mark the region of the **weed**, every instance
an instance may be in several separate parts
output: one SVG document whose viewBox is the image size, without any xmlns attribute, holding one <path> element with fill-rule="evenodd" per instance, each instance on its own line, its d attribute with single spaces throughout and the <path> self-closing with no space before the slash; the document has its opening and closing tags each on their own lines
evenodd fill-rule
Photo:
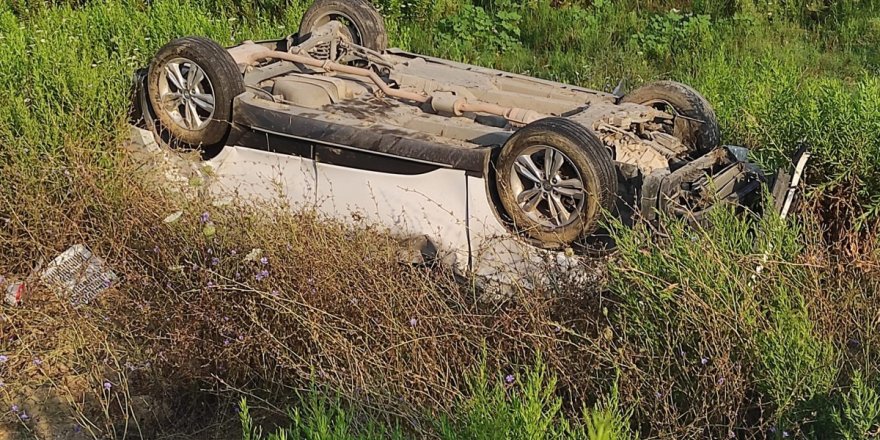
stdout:
<svg viewBox="0 0 880 440">
<path fill-rule="evenodd" d="M 505 2 L 499 5 L 499 9 L 490 14 L 483 7 L 465 4 L 457 13 L 440 20 L 438 29 L 441 31 L 440 42 L 450 50 L 459 50 L 503 52 L 513 48 L 519 45 L 520 30 L 519 23 L 522 17 L 516 2 Z"/>
<path fill-rule="evenodd" d="M 781 436 L 783 432 L 807 438 L 863 438 L 876 432 L 880 291 L 877 215 L 880 210 L 880 107 L 877 1 L 641 0 L 611 1 L 380 1 L 395 43 L 422 52 L 607 90 L 626 78 L 630 87 L 660 77 L 690 82 L 714 102 L 727 142 L 751 146 L 754 158 L 769 168 L 786 165 L 786 153 L 804 138 L 817 155 L 809 171 L 810 197 L 794 226 L 771 216 L 757 221 L 719 210 L 712 226 L 696 230 L 669 219 L 656 229 L 619 230 L 608 289 L 560 284 L 548 290 L 523 292 L 508 304 L 481 304 L 443 268 L 399 266 L 396 242 L 368 224 L 356 230 L 302 213 L 251 206 L 210 207 L 199 198 L 199 188 L 187 187 L 176 193 L 153 187 L 118 147 L 126 140 L 130 76 L 166 41 L 187 34 L 205 35 L 224 43 L 292 34 L 308 2 L 199 0 L 3 1 L 0 11 L 0 273 L 22 277 L 72 243 L 85 243 L 112 263 L 124 281 L 91 306 L 77 310 L 37 288 L 22 308 L 3 307 L 0 344 L 3 404 L 26 410 L 31 423 L 10 412 L 2 416 L 5 430 L 69 437 L 77 429 L 95 437 L 158 437 L 165 431 L 191 432 L 206 428 L 195 421 L 232 420 L 229 403 L 247 395 L 249 405 L 240 407 L 245 435 L 260 436 L 254 414 L 278 416 L 289 402 L 297 408 L 280 424 L 301 435 L 394 437 L 403 432 L 456 438 L 509 437 L 626 438 L 629 428 L 647 437 L 710 438 Z M 199 216 L 208 210 L 214 230 L 207 237 Z M 244 257 L 261 248 L 268 265 Z M 185 215 L 168 226 L 161 220 L 179 210 Z"/>
<path fill-rule="evenodd" d="M 532 440 L 551 439 L 626 440 L 634 438 L 629 432 L 628 415 L 620 409 L 615 388 L 609 398 L 593 408 L 584 408 L 582 419 L 575 417 L 570 419 L 561 412 L 562 401 L 556 396 L 556 379 L 539 360 L 521 376 L 512 375 L 492 377 L 483 364 L 469 379 L 467 393 L 455 406 L 454 417 L 443 416 L 431 431 L 421 433 L 446 440 L 467 439 L 528 439 Z M 297 399 L 299 406 L 289 411 L 286 425 L 265 438 L 272 440 L 291 438 L 324 439 L 392 439 L 405 438 L 405 433 L 399 428 L 388 428 L 371 419 L 360 423 L 352 416 L 358 409 L 337 399 L 332 400 L 314 387 Z M 263 440 L 261 427 L 255 425 L 246 398 L 240 402 L 239 414 L 244 438 L 248 440 Z"/>
<path fill-rule="evenodd" d="M 852 376 L 852 384 L 849 390 L 843 397 L 842 408 L 833 414 L 834 422 L 844 440 L 852 440 L 876 437 L 876 430 L 880 421 L 880 394 L 864 380 L 861 373 L 857 372 Z"/>
<path fill-rule="evenodd" d="M 712 24 L 708 16 L 704 15 L 681 14 L 675 11 L 671 11 L 666 14 L 652 17 L 648 24 L 647 30 L 634 36 L 641 51 L 647 55 L 667 62 L 674 56 L 682 56 L 699 50 L 703 47 L 710 46 L 712 34 L 710 30 Z"/>
</svg>

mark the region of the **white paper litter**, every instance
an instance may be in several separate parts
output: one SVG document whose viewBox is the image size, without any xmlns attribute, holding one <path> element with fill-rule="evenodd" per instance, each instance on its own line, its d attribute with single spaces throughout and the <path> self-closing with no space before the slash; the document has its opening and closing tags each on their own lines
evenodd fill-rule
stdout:
<svg viewBox="0 0 880 440">
<path fill-rule="evenodd" d="M 40 278 L 42 282 L 59 296 L 68 297 L 73 305 L 87 304 L 94 300 L 99 294 L 113 286 L 118 280 L 117 275 L 107 267 L 103 260 L 94 255 L 85 245 L 75 245 L 54 259 L 42 273 Z"/>
</svg>

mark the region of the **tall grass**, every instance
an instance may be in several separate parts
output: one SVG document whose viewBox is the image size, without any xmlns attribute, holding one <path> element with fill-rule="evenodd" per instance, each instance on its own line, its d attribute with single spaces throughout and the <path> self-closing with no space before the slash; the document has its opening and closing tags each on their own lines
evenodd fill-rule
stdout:
<svg viewBox="0 0 880 440">
<path fill-rule="evenodd" d="M 545 290 L 521 292 L 508 304 L 485 304 L 443 268 L 399 266 L 395 241 L 366 225 L 355 230 L 303 213 L 258 210 L 250 206 L 212 207 L 200 199 L 198 181 L 176 193 L 154 187 L 119 147 L 126 139 L 130 77 L 165 41 L 187 34 L 206 35 L 224 43 L 293 33 L 308 2 L 199 0 L 5 1 L 0 2 L 0 275 L 22 277 L 72 243 L 84 242 L 109 260 L 125 281 L 90 308 L 76 310 L 37 288 L 24 308 L 3 307 L 0 347 L 4 405 L 17 404 L 47 424 L 30 422 L 11 412 L 3 416 L 4 429 L 46 437 L 78 428 L 99 437 L 156 437 L 166 431 L 199 431 L 196 420 L 239 422 L 227 404 L 246 395 L 251 417 L 284 414 L 287 403 L 300 410 L 290 417 L 265 421 L 308 436 L 437 436 L 445 438 L 625 438 L 637 433 L 646 438 L 869 438 L 878 428 L 880 257 L 874 230 L 880 205 L 879 21 L 876 1 L 628 0 L 624 1 L 380 1 L 395 43 L 414 50 L 609 90 L 624 78 L 629 88 L 653 79 L 670 78 L 692 83 L 715 104 L 728 142 L 753 146 L 755 158 L 769 167 L 783 164 L 785 154 L 802 138 L 812 144 L 818 158 L 810 168 L 811 202 L 792 226 L 772 217 L 756 220 L 718 211 L 712 227 L 697 230 L 670 220 L 659 229 L 616 229 L 619 246 L 609 270 L 582 267 L 597 274 L 595 285 L 554 285 Z M 178 223 L 164 224 L 162 218 L 180 209 L 185 214 Z M 481 30 L 480 38 L 458 38 L 457 29 Z M 259 247 L 269 264 L 244 258 Z M 209 230 L 198 218 L 206 211 L 211 221 Z"/>
</svg>

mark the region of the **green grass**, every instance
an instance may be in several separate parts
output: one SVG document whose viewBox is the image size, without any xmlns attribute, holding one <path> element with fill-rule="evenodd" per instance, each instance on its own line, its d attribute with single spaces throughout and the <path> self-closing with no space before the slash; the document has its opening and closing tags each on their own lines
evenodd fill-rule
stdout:
<svg viewBox="0 0 880 440">
<path fill-rule="evenodd" d="M 465 395 L 456 403 L 453 417 L 443 416 L 433 422 L 434 426 L 420 434 L 445 440 L 467 439 L 472 440 L 539 440 L 543 439 L 600 440 L 627 440 L 639 438 L 629 432 L 629 415 L 620 408 L 616 387 L 609 396 L 590 408 L 584 407 L 578 416 L 568 418 L 562 411 L 562 400 L 555 394 L 557 380 L 538 359 L 538 363 L 521 376 L 491 377 L 483 364 L 470 377 Z M 371 420 L 358 420 L 354 415 L 358 410 L 337 399 L 328 399 L 326 394 L 313 388 L 297 398 L 302 406 L 288 411 L 289 426 L 277 429 L 264 437 L 262 427 L 255 423 L 246 399 L 241 400 L 239 410 L 244 440 L 316 439 L 337 440 L 360 439 L 403 439 L 412 436 L 400 428 L 391 428 Z"/>
<path fill-rule="evenodd" d="M 51 388 L 64 411 L 49 424 L 77 423 L 99 438 L 132 434 L 135 413 L 148 433 L 199 431 L 189 422 L 201 419 L 240 423 L 227 412 L 211 412 L 248 395 L 245 434 L 255 434 L 251 416 L 270 433 L 280 428 L 288 438 L 593 438 L 769 438 L 866 439 L 880 427 L 880 337 L 875 316 L 880 306 L 880 249 L 876 234 L 880 201 L 880 8 L 877 1 L 650 0 L 380 1 L 394 43 L 412 50 L 607 90 L 626 80 L 629 89 L 652 79 L 671 78 L 695 85 L 716 107 L 726 142 L 752 146 L 756 161 L 774 168 L 801 139 L 812 145 L 817 156 L 808 173 L 810 197 L 792 225 L 771 216 L 757 221 L 719 210 L 711 228 L 694 229 L 670 220 L 660 229 L 615 230 L 620 245 L 603 286 L 560 284 L 543 291 L 522 292 L 508 304 L 485 305 L 442 268 L 400 268 L 394 241 L 370 228 L 354 230 L 301 213 L 278 212 L 268 217 L 247 206 L 217 208 L 149 186 L 119 148 L 126 138 L 131 75 L 166 41 L 182 35 L 205 35 L 224 43 L 282 36 L 295 30 L 305 1 L 154 0 L 56 1 L 2 0 L 0 12 L 0 275 L 27 276 L 37 263 L 80 241 L 112 260 L 126 282 L 91 309 L 73 310 L 39 290 L 25 308 L 5 308 L 0 347 L 4 405 L 28 402 L 35 389 Z M 241 256 L 252 248 L 261 248 L 273 263 L 271 280 L 254 281 L 255 265 Z M 6 413 L 3 427 L 26 436 L 50 436 Z M 170 406 L 175 412 L 144 417 L 136 402 L 146 397 Z M 207 238 L 197 216 L 210 211 L 217 234 Z M 179 223 L 165 226 L 161 219 L 179 209 L 186 213 Z M 107 394 L 100 385 L 107 379 L 115 385 Z"/>
</svg>

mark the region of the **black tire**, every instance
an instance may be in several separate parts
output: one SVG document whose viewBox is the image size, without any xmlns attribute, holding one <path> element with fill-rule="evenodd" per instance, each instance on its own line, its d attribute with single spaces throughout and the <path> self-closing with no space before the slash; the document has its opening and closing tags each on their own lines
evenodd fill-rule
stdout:
<svg viewBox="0 0 880 440">
<path fill-rule="evenodd" d="M 622 102 L 634 103 L 651 106 L 669 112 L 668 106 L 672 107 L 672 113 L 684 116 L 684 118 L 676 118 L 673 135 L 682 140 L 689 148 L 692 156 L 699 156 L 717 147 L 720 143 L 720 131 L 715 112 L 710 104 L 704 97 L 691 87 L 674 81 L 660 81 L 647 84 L 633 91 L 622 99 Z"/>
<path fill-rule="evenodd" d="M 299 32 L 301 41 L 305 40 L 314 29 L 335 19 L 341 19 L 347 26 L 351 35 L 353 43 L 360 45 L 379 52 L 386 50 L 388 45 L 388 37 L 382 16 L 368 0 L 316 0 L 303 16 Z"/>
<path fill-rule="evenodd" d="M 229 135 L 231 127 L 233 99 L 245 91 L 242 74 L 229 52 L 212 40 L 199 37 L 186 37 L 171 41 L 159 50 L 150 65 L 147 78 L 147 96 L 158 120 L 157 131 L 172 144 L 206 151 L 221 148 Z M 189 75 L 195 66 L 202 71 L 204 78 L 196 84 L 195 88 L 184 93 L 180 93 L 176 84 L 168 75 L 166 68 L 175 65 L 187 82 L 192 79 Z M 182 104 L 164 105 L 162 97 L 173 95 L 176 91 L 186 97 Z M 187 101 L 193 101 L 200 124 L 191 123 L 188 117 Z M 213 111 L 209 112 L 203 106 L 209 101 L 196 99 L 210 95 L 213 99 Z M 189 89 L 188 83 L 184 82 L 185 88 Z"/>
<path fill-rule="evenodd" d="M 603 211 L 612 209 L 617 193 L 617 174 L 610 154 L 601 141 L 592 131 L 580 124 L 564 118 L 553 117 L 536 121 L 517 131 L 503 147 L 497 162 L 496 182 L 501 203 L 519 233 L 536 241 L 544 248 L 561 248 L 572 244 L 588 236 L 596 230 Z M 538 163 L 534 158 L 547 158 L 546 146 L 564 154 L 562 163 L 552 177 L 546 177 L 546 159 Z M 517 170 L 517 162 L 526 156 L 537 166 L 543 184 L 538 183 Z M 554 192 L 578 177 L 581 183 L 583 201 Z M 558 212 L 560 205 L 564 210 L 567 204 L 570 217 L 563 219 L 569 223 L 535 220 L 544 214 L 554 209 Z M 526 208 L 534 198 L 526 194 L 533 194 L 541 187 L 541 200 L 527 212 Z M 551 209 L 552 198 L 562 201 Z M 520 162 L 522 169 L 526 169 L 525 162 Z"/>
</svg>

